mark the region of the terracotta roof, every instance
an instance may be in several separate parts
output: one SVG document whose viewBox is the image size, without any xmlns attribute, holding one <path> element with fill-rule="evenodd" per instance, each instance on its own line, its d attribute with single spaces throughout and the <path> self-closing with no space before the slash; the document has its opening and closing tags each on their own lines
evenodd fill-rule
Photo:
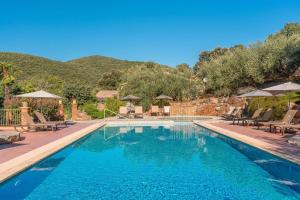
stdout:
<svg viewBox="0 0 300 200">
<path fill-rule="evenodd" d="M 115 97 L 118 97 L 118 91 L 116 90 L 100 90 L 96 95 L 97 98 L 99 99 L 103 99 Z"/>
</svg>

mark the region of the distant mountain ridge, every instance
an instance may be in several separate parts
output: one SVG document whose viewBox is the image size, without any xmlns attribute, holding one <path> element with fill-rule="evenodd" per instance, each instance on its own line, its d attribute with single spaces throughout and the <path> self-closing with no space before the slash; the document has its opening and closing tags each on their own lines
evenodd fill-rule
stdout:
<svg viewBox="0 0 300 200">
<path fill-rule="evenodd" d="M 132 61 L 122 60 L 109 57 L 102 56 L 96 55 L 79 58 L 64 62 L 60 61 L 53 60 L 46 58 L 27 54 L 7 52 L 0 52 L 0 62 L 9 62 L 15 65 L 17 69 L 17 80 L 27 80 L 34 76 L 38 76 L 53 75 L 58 77 L 67 83 L 70 82 L 80 82 L 85 83 L 93 87 L 97 86 L 98 81 L 105 72 L 109 72 L 113 70 L 118 70 L 120 71 L 129 69 L 131 67 L 142 64 L 147 62 Z M 169 66 L 161 65 L 163 67 L 167 67 Z"/>
</svg>

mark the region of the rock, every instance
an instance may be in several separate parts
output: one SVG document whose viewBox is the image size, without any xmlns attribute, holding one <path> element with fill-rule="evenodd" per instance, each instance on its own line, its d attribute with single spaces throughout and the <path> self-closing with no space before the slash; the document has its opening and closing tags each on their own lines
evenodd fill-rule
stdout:
<svg viewBox="0 0 300 200">
<path fill-rule="evenodd" d="M 219 102 L 218 98 L 212 97 L 210 99 L 209 97 L 209 102 L 213 104 L 217 104 Z"/>
<path fill-rule="evenodd" d="M 237 96 L 227 97 L 219 97 L 221 98 L 214 97 L 210 97 L 206 96 L 208 97 L 204 97 L 194 100 L 190 101 L 176 102 L 172 102 L 171 105 L 172 109 L 171 110 L 171 115 L 208 115 L 219 116 L 223 114 L 227 113 L 230 107 L 243 107 L 245 104 L 245 99 L 236 97 Z"/>
<path fill-rule="evenodd" d="M 20 134 L 18 132 L 12 131 L 2 131 L 4 132 L 0 132 L 0 144 L 4 144 L 11 143 L 17 141 L 19 141 L 20 137 Z"/>
<path fill-rule="evenodd" d="M 87 113 L 83 112 L 78 112 L 77 121 L 84 121 L 91 120 L 91 118 Z"/>
</svg>

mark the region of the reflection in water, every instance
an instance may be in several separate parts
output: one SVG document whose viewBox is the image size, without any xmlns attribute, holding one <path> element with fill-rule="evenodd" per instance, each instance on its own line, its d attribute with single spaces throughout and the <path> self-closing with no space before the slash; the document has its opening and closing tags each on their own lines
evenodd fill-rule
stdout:
<svg viewBox="0 0 300 200">
<path fill-rule="evenodd" d="M 117 147 L 122 146 L 125 156 L 137 162 L 141 161 L 146 162 L 154 161 L 159 164 L 175 163 L 180 160 L 190 160 L 194 154 L 205 147 L 205 139 L 204 135 L 198 134 L 196 132 L 197 126 L 172 126 L 167 128 L 163 127 L 153 127 L 148 126 L 140 127 L 135 127 L 125 126 L 123 127 L 105 127 L 97 134 L 93 134 L 88 140 L 76 147 L 82 149 L 95 152 L 99 152 Z"/>
<path fill-rule="evenodd" d="M 248 168 L 248 173 L 244 173 L 237 177 L 235 172 L 245 170 L 241 160 L 248 162 L 249 159 L 258 165 L 274 176 L 274 188 L 279 186 L 275 184 L 283 184 L 291 186 L 294 190 L 299 191 L 300 174 L 299 167 L 288 162 L 284 162 L 280 159 L 242 143 L 236 141 L 197 126 L 172 126 L 167 128 L 161 127 L 106 127 L 97 134 L 93 134 L 90 139 L 86 141 L 77 147 L 88 151 L 99 152 L 115 148 L 122 147 L 124 156 L 136 163 L 145 162 L 143 163 L 155 162 L 158 166 L 174 164 L 183 161 L 190 161 L 195 156 L 200 156 L 201 165 L 208 170 L 219 174 L 219 176 L 225 176 L 232 182 L 242 182 L 254 173 L 255 168 Z M 261 177 L 253 177 L 254 181 L 261 182 Z M 232 151 L 241 152 L 227 154 Z M 265 179 L 265 181 L 271 181 L 271 179 Z M 295 171 L 299 171 L 296 176 Z M 294 184 L 286 184 L 290 182 Z"/>
<path fill-rule="evenodd" d="M 143 127 L 136 127 L 135 129 L 135 133 L 138 134 L 143 133 Z"/>
<path fill-rule="evenodd" d="M 45 199 L 45 193 L 49 198 L 66 197 L 70 199 L 207 199 L 245 199 L 249 200 L 266 199 L 299 199 L 300 167 L 254 148 L 203 128 L 189 124 L 175 124 L 175 126 L 138 126 L 106 127 L 100 129 L 45 160 L 37 164 L 30 169 L 0 187 L 0 196 L 7 199 Z"/>
</svg>

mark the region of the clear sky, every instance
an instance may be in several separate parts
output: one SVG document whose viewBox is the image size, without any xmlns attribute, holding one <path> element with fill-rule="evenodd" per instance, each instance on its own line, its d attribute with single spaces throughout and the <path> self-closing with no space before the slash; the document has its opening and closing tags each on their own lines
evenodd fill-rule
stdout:
<svg viewBox="0 0 300 200">
<path fill-rule="evenodd" d="M 80 0 L 0 0 L 0 51 L 18 52 L 32 54 L 63 61 L 89 55 L 101 55 L 130 60 L 153 61 L 173 66 L 184 62 L 194 66 L 199 54 L 202 50 L 210 50 L 218 46 L 227 47 L 237 44 L 247 44 L 262 40 L 268 35 L 281 29 L 286 22 L 300 22 L 300 0 L 189 0 Z"/>
</svg>

